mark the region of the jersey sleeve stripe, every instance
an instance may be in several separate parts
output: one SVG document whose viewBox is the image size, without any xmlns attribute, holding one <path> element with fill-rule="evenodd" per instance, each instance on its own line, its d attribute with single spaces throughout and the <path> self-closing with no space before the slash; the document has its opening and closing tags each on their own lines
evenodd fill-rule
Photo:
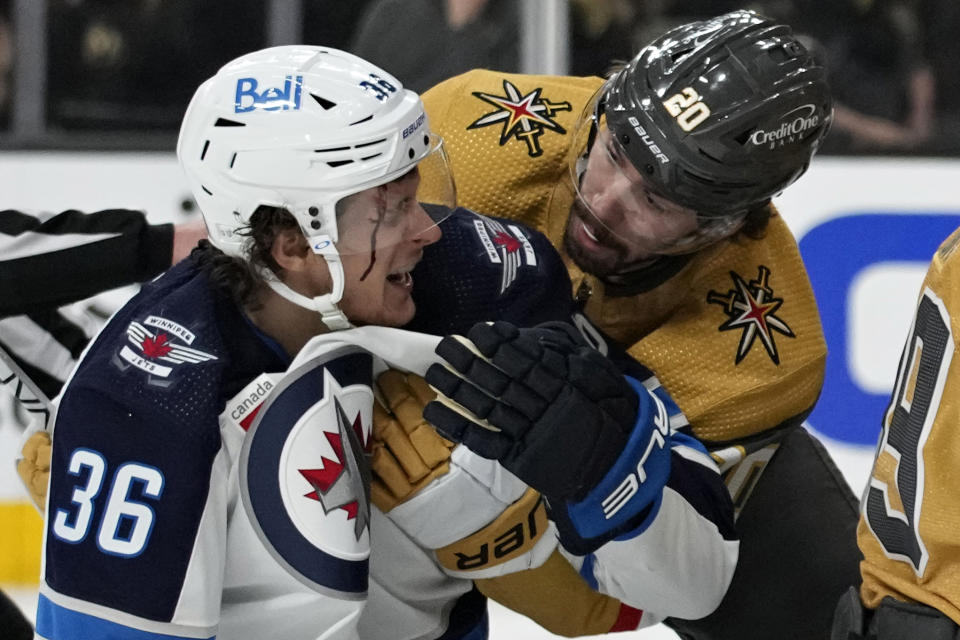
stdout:
<svg viewBox="0 0 960 640">
<path fill-rule="evenodd" d="M 173 224 L 149 225 L 143 213 L 125 210 L 106 210 L 91 214 L 69 211 L 45 218 L 38 218 L 14 211 L 0 211 L 0 271 L 0 315 L 16 315 L 48 309 L 86 298 L 102 291 L 151 278 L 170 266 L 174 231 Z M 64 264 L 72 265 L 70 269 L 63 269 Z"/>
<path fill-rule="evenodd" d="M 704 465 L 700 459 L 692 460 L 687 458 L 685 454 L 695 450 L 680 452 L 675 445 L 672 449 L 672 469 L 667 486 L 678 494 L 704 518 L 713 523 L 724 540 L 736 540 L 740 537 L 736 531 L 732 515 L 733 509 L 730 496 L 724 484 L 715 480 L 717 473 L 715 465 L 711 462 L 709 466 Z"/>
<path fill-rule="evenodd" d="M 45 235 L 32 232 L 27 232 L 17 236 L 6 236 L 0 235 L 0 250 L 3 254 L 6 261 L 38 256 L 64 250 L 72 249 L 119 237 L 120 233 L 75 234 L 53 235 Z"/>
<path fill-rule="evenodd" d="M 710 469 L 716 469 L 716 464 L 710 456 L 699 448 L 692 447 L 685 445 L 675 445 L 671 448 L 673 452 L 689 461 L 698 463 Z"/>
<path fill-rule="evenodd" d="M 594 567 L 596 560 L 594 553 L 591 553 L 584 556 L 582 564 L 579 570 L 581 576 L 593 590 L 598 590 L 599 588 L 598 580 L 594 574 Z"/>
<path fill-rule="evenodd" d="M 151 632 L 138 629 L 63 607 L 53 602 L 41 593 L 38 600 L 36 630 L 39 637 L 51 640 L 85 640 L 91 638 L 110 638 L 114 640 L 213 640 L 216 636 L 190 636 Z"/>
<path fill-rule="evenodd" d="M 632 607 L 624 603 L 621 603 L 619 613 L 616 621 L 609 631 L 610 632 L 632 631 L 638 628 L 642 619 L 643 611 Z"/>
</svg>

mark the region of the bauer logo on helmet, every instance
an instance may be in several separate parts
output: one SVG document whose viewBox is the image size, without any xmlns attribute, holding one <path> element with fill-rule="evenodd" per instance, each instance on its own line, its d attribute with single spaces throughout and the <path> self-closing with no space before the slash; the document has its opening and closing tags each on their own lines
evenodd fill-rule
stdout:
<svg viewBox="0 0 960 640">
<path fill-rule="evenodd" d="M 425 113 L 421 113 L 415 121 L 407 127 L 403 129 L 402 134 L 402 138 L 405 140 L 417 130 L 423 124 L 426 119 Z"/>
<path fill-rule="evenodd" d="M 641 125 L 639 121 L 636 117 L 630 116 L 628 119 L 629 123 L 633 126 L 634 130 L 651 152 L 662 165 L 670 162 L 669 158 L 653 140 L 646 130 Z"/>
</svg>

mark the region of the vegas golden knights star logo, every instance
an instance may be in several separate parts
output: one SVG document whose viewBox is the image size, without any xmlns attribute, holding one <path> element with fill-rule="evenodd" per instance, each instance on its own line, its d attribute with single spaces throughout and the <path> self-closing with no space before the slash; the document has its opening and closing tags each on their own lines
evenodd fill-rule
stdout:
<svg viewBox="0 0 960 640">
<path fill-rule="evenodd" d="M 796 337 L 788 325 L 774 314 L 783 303 L 783 299 L 774 297 L 773 291 L 769 284 L 770 269 L 760 265 L 757 279 L 747 282 L 738 274 L 733 271 L 729 272 L 735 287 L 724 294 L 714 291 L 708 291 L 707 302 L 723 306 L 728 319 L 719 327 L 719 331 L 742 330 L 735 363 L 739 364 L 746 356 L 758 337 L 773 363 L 780 365 L 780 360 L 773 333 L 777 332 L 791 338 Z"/>
<path fill-rule="evenodd" d="M 566 133 L 565 129 L 552 118 L 560 111 L 571 111 L 570 102 L 553 102 L 540 96 L 542 88 L 537 88 L 525 95 L 513 84 L 505 78 L 503 85 L 505 95 L 501 96 L 480 92 L 473 92 L 474 96 L 496 107 L 495 111 L 485 114 L 467 127 L 468 130 L 495 125 L 502 125 L 500 136 L 499 145 L 503 146 L 512 139 L 521 140 L 526 143 L 529 157 L 537 157 L 543 154 L 539 139 L 546 129 L 562 134 Z"/>
</svg>

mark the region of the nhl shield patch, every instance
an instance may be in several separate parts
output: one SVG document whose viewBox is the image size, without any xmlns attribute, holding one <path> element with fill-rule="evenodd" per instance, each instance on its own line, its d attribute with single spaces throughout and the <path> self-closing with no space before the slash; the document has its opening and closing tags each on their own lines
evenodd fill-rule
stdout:
<svg viewBox="0 0 960 640">
<path fill-rule="evenodd" d="M 370 441 L 374 396 L 371 387 L 373 359 L 367 352 L 353 347 L 339 349 L 308 362 L 283 377 L 264 402 L 244 440 L 240 461 L 241 494 L 244 506 L 263 544 L 278 562 L 302 582 L 340 598 L 359 599 L 365 596 L 368 581 L 370 472 L 365 453 Z"/>
</svg>

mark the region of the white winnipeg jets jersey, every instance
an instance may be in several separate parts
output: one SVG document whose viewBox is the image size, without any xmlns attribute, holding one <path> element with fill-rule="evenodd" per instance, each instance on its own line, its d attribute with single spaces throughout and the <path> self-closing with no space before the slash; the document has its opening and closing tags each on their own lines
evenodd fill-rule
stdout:
<svg viewBox="0 0 960 640">
<path fill-rule="evenodd" d="M 210 286 L 201 270 L 189 259 L 147 287 L 111 319 L 83 360 L 62 396 L 56 415 L 43 558 L 43 576 L 37 614 L 37 636 L 50 639 L 113 638 L 353 638 L 367 594 L 370 543 L 361 444 L 368 436 L 371 421 L 373 357 L 359 347 L 335 349 L 289 367 L 281 352 Z M 256 417 L 247 410 L 262 397 Z"/>
<path fill-rule="evenodd" d="M 148 286 L 111 320 L 84 359 L 61 399 L 55 427 L 37 630 L 40 638 L 145 638 L 157 633 L 172 638 L 254 638 L 477 639 L 485 637 L 482 597 L 474 597 L 472 577 L 442 567 L 434 551 L 488 524 L 529 489 L 499 465 L 457 446 L 451 472 L 390 518 L 369 506 L 363 454 L 369 444 L 374 396 L 370 383 L 388 366 L 422 375 L 437 357 L 432 353 L 439 338 L 392 329 L 366 327 L 315 337 L 291 363 L 228 302 L 215 294 L 189 260 Z M 589 562 L 596 589 L 626 598 L 647 592 L 664 575 L 676 582 L 677 566 L 660 563 L 650 576 L 636 571 L 636 558 L 664 556 L 661 537 L 652 545 L 642 535 L 609 544 L 609 563 L 602 548 Z M 510 571 L 536 567 L 555 551 L 556 537 L 551 523 L 534 547 L 508 563 Z M 688 501 L 664 502 L 647 534 L 686 518 L 704 519 Z M 725 559 L 730 543 L 714 525 L 680 542 Z M 679 574 L 725 585 L 733 565 L 724 559 L 720 576 L 682 570 Z"/>
</svg>

